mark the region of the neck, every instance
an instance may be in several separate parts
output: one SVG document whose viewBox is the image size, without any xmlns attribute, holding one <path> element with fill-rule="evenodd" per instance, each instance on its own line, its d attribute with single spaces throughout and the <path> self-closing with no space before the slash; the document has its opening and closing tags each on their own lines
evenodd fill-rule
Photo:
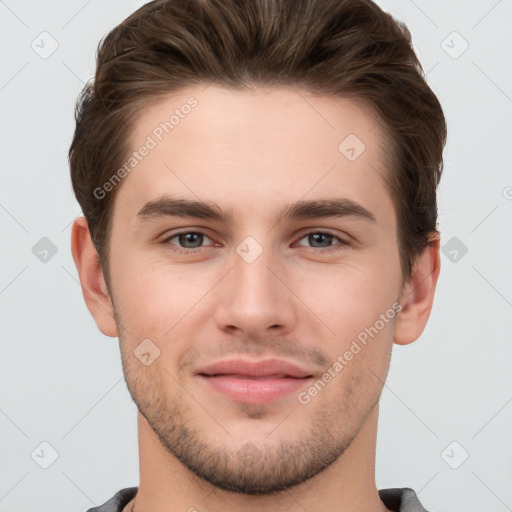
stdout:
<svg viewBox="0 0 512 512">
<path fill-rule="evenodd" d="M 379 498 L 375 483 L 375 458 L 378 412 L 378 403 L 366 419 L 354 440 L 339 459 L 314 477 L 290 489 L 271 495 L 243 495 L 219 489 L 200 479 L 163 448 L 158 438 L 143 416 L 139 412 L 138 419 L 140 473 L 140 485 L 134 504 L 133 512 L 212 512 L 220 510 L 242 510 L 249 512 L 268 510 L 275 512 L 317 512 L 328 510 L 359 512 L 384 512 L 388 510 Z M 128 504 L 128 511 L 131 511 L 132 504 Z"/>
</svg>

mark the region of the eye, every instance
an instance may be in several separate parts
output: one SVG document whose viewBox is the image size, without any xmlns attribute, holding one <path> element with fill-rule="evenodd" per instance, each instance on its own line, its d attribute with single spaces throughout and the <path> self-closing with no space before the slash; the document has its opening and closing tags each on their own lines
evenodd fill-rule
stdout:
<svg viewBox="0 0 512 512">
<path fill-rule="evenodd" d="M 169 247 L 170 250 L 180 253 L 191 253 L 196 252 L 195 249 L 200 249 L 204 238 L 211 240 L 201 231 L 184 231 L 182 232 L 176 233 L 171 236 L 164 239 L 161 243 Z M 170 242 L 175 238 L 181 246 L 177 246 Z"/>
<path fill-rule="evenodd" d="M 188 254 L 194 253 L 200 250 L 203 246 L 205 239 L 212 241 L 205 233 L 199 230 L 193 231 L 184 231 L 175 233 L 164 239 L 161 243 L 167 247 L 172 251 L 177 253 Z M 303 236 L 299 241 L 306 239 L 312 246 L 315 252 L 328 252 L 342 249 L 350 244 L 336 235 L 327 231 L 311 231 Z M 177 239 L 177 244 L 171 241 Z M 333 241 L 339 242 L 333 245 Z"/>
<path fill-rule="evenodd" d="M 307 239 L 309 243 L 313 244 L 313 248 L 317 248 L 320 249 L 314 252 L 327 252 L 335 250 L 339 250 L 349 245 L 346 241 L 330 232 L 326 231 L 312 231 L 303 236 L 300 240 Z M 333 240 L 337 240 L 339 243 L 335 245 L 332 245 Z"/>
</svg>

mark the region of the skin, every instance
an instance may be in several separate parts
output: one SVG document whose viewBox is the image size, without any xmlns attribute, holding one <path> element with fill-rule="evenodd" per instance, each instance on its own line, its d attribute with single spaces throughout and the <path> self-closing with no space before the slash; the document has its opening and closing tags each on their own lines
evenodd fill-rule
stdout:
<svg viewBox="0 0 512 512">
<path fill-rule="evenodd" d="M 138 409 L 140 483 L 134 510 L 154 512 L 240 510 L 304 511 L 345 510 L 363 512 L 387 510 L 378 495 L 375 482 L 375 454 L 379 398 L 387 375 L 393 342 L 408 345 L 420 336 L 430 315 L 440 264 L 438 239 L 417 258 L 411 279 L 404 284 L 400 266 L 394 206 L 384 180 L 389 157 L 380 124 L 370 110 L 360 101 L 319 96 L 287 87 L 236 91 L 210 85 L 190 87 L 156 103 L 138 116 L 131 143 L 138 149 L 157 126 L 192 95 L 199 103 L 120 183 L 114 205 L 108 288 L 84 217 L 75 220 L 72 233 L 72 250 L 86 303 L 102 334 L 119 338 L 125 380 Z M 239 356 L 248 359 L 278 358 L 292 361 L 320 378 L 365 328 L 371 326 L 398 301 L 403 309 L 307 404 L 300 403 L 295 392 L 273 403 L 254 405 L 236 403 L 204 385 L 195 374 L 199 368 L 224 358 Z M 167 217 L 141 221 L 136 214 L 147 202 L 160 198 L 165 193 L 192 200 L 213 201 L 224 211 L 232 211 L 234 221 L 226 223 L 206 219 Z M 285 202 L 346 197 L 373 213 L 375 222 L 355 217 L 275 221 Z M 337 148 L 351 132 L 364 142 L 366 150 L 351 163 Z M 135 348 L 147 338 L 161 353 L 148 367 L 133 355 Z M 257 241 L 263 252 L 250 264 L 235 251 L 248 235 Z M 199 229 L 207 234 L 203 239 L 170 237 L 179 230 L 193 231 Z M 322 240 L 307 235 L 327 230 L 336 236 Z"/>
</svg>

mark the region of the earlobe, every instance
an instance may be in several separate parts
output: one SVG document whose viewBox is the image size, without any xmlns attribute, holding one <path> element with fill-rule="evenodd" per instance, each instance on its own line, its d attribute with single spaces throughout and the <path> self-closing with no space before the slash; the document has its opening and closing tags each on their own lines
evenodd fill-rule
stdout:
<svg viewBox="0 0 512 512">
<path fill-rule="evenodd" d="M 431 312 L 437 282 L 440 270 L 440 238 L 438 234 L 433 234 L 430 243 L 417 258 L 414 265 L 411 278 L 405 285 L 400 298 L 401 310 L 396 319 L 394 335 L 394 342 L 401 345 L 405 345 L 413 342 L 419 338 L 425 327 Z"/>
<path fill-rule="evenodd" d="M 114 317 L 112 304 L 105 281 L 98 254 L 93 244 L 87 222 L 85 217 L 81 216 L 75 220 L 72 227 L 71 244 L 72 255 L 79 275 L 83 296 L 89 311 L 93 317 L 100 331 L 107 336 L 114 337 L 118 336 L 116 323 Z"/>
</svg>

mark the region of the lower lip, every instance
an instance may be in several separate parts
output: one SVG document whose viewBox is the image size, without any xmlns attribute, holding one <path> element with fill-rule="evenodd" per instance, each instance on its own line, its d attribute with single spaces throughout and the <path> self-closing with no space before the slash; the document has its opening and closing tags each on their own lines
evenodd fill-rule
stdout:
<svg viewBox="0 0 512 512">
<path fill-rule="evenodd" d="M 301 378 L 294 378 L 290 377 L 266 379 L 260 379 L 242 378 L 224 375 L 214 376 L 198 375 L 207 385 L 231 399 L 238 402 L 250 404 L 260 404 L 275 401 L 293 392 L 298 392 L 301 388 L 310 383 L 313 377 Z"/>
</svg>

